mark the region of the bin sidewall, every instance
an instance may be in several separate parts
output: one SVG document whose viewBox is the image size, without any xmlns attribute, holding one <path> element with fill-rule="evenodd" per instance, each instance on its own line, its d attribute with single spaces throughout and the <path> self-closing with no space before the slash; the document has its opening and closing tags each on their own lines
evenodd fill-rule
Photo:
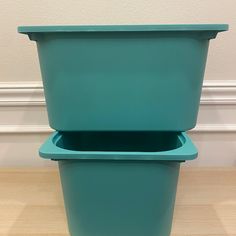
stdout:
<svg viewBox="0 0 236 236">
<path fill-rule="evenodd" d="M 37 42 L 38 52 L 50 126 L 55 130 L 66 131 L 88 131 L 95 130 L 99 131 L 112 130 L 118 131 L 125 130 L 133 131 L 142 130 L 166 130 L 181 131 L 188 130 L 194 127 L 196 123 L 209 42 L 200 32 L 178 34 L 174 32 L 151 32 L 113 33 L 97 33 L 45 34 Z M 68 122 L 67 116 L 71 117 Z"/>
<path fill-rule="evenodd" d="M 90 161 L 84 160 L 64 160 L 58 161 L 63 192 L 69 228 L 71 235 L 95 236 L 108 236 L 113 235 L 132 236 L 130 235 L 141 236 L 145 235 L 154 236 L 169 236 L 171 228 L 180 163 L 173 161 L 122 161 L 106 160 L 108 161 L 94 160 Z"/>
</svg>

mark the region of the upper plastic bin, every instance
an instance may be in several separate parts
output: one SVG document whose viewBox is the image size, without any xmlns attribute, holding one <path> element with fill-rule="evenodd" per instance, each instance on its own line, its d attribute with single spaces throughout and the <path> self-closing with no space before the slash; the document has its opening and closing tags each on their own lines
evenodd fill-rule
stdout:
<svg viewBox="0 0 236 236">
<path fill-rule="evenodd" d="M 215 38 L 218 32 L 227 30 L 228 26 L 224 24 L 203 25 L 134 25 L 86 26 L 24 26 L 17 28 L 20 33 L 28 34 L 29 38 L 37 42 L 38 53 L 41 68 L 50 126 L 59 131 L 151 131 L 184 131 L 193 128 L 196 124 L 209 40 Z"/>
</svg>

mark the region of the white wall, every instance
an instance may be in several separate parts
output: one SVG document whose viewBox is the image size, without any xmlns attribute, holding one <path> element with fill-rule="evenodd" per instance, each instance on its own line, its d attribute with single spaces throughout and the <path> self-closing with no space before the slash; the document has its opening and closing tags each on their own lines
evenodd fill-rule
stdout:
<svg viewBox="0 0 236 236">
<path fill-rule="evenodd" d="M 42 161 L 38 156 L 38 147 L 51 132 L 48 125 L 43 95 L 39 68 L 35 44 L 25 36 L 17 33 L 17 26 L 22 25 L 83 24 L 137 24 L 186 23 L 227 23 L 231 26 L 229 32 L 220 33 L 216 39 L 211 41 L 205 77 L 206 81 L 204 87 L 197 128 L 189 133 L 199 148 L 199 158 L 189 164 L 204 166 L 231 166 L 236 164 L 236 83 L 235 72 L 236 52 L 235 48 L 236 36 L 236 0 L 230 0 L 135 0 L 102 0 L 98 1 L 84 0 L 59 0 L 16 0 L 12 1 L 2 0 L 0 4 L 0 19 L 1 23 L 0 44 L 0 166 L 38 166 L 55 164 L 48 161 Z"/>
<path fill-rule="evenodd" d="M 236 60 L 236 50 L 231 50 L 236 41 L 236 13 L 235 15 L 236 4 L 236 0 L 134 0 L 58 0 L 0 0 L 0 19 L 1 25 L 0 50 L 1 54 L 0 73 L 0 80 L 5 81 L 22 81 L 40 80 L 40 75 L 36 53 L 36 49 L 34 43 L 27 40 L 26 36 L 17 34 L 17 26 L 22 25 L 37 25 L 60 24 L 150 24 L 173 23 L 226 23 L 230 24 L 230 32 L 219 34 L 219 37 L 211 43 L 207 69 L 206 74 L 206 79 L 234 79 L 234 63 Z"/>
</svg>

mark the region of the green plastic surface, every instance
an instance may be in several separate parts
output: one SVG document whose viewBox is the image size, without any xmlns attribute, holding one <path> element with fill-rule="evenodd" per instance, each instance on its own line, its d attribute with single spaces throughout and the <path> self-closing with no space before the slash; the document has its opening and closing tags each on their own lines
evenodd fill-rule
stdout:
<svg viewBox="0 0 236 236">
<path fill-rule="evenodd" d="M 180 161 L 191 160 L 195 158 L 197 154 L 197 150 L 191 140 L 185 133 L 165 132 L 78 132 L 66 133 L 54 132 L 41 147 L 39 152 L 41 157 L 48 159 L 54 159 L 58 160 L 65 159 L 77 159 L 110 160 L 149 160 Z"/>
<path fill-rule="evenodd" d="M 213 31 L 215 30 L 216 32 L 228 30 L 228 25 L 226 24 L 169 24 L 170 25 L 166 24 L 162 25 L 78 25 L 46 26 L 22 26 L 18 27 L 18 32 L 23 33 L 29 34 L 33 32 L 81 32 L 85 31 L 87 32 L 108 31 L 112 32 L 119 31 Z"/>
<path fill-rule="evenodd" d="M 196 159 L 197 151 L 191 141 L 185 133 L 139 132 L 88 132 L 62 133 L 56 132 L 47 139 L 40 149 L 40 154 L 43 158 L 57 160 L 59 164 L 60 174 L 69 228 L 71 236 L 169 236 L 171 228 L 180 163 L 186 160 Z"/>
<path fill-rule="evenodd" d="M 65 131 L 181 131 L 192 129 L 195 125 L 197 117 L 208 47 L 209 39 L 215 38 L 218 32 L 227 30 L 227 25 L 132 25 L 126 26 L 33 26 L 18 27 L 19 32 L 28 34 L 31 39 L 36 41 L 37 45 L 46 100 L 50 126 L 56 130 Z"/>
<path fill-rule="evenodd" d="M 69 230 L 71 236 L 169 236 L 170 234 L 177 186 L 180 162 L 168 162 L 120 161 L 116 162 L 108 161 L 84 161 L 72 160 L 70 161 L 59 161 L 59 167 Z"/>
</svg>

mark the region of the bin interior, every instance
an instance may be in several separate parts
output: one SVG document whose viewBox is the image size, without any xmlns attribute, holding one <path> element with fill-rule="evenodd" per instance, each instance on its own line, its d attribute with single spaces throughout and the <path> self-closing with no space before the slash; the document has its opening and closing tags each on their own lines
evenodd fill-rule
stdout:
<svg viewBox="0 0 236 236">
<path fill-rule="evenodd" d="M 60 132 L 56 131 L 48 138 L 40 148 L 39 152 L 40 156 L 46 159 L 61 160 L 79 159 L 88 160 L 165 160 L 169 160 L 182 161 L 195 159 L 197 156 L 197 150 L 191 140 L 185 132 L 140 132 L 142 131 L 136 132 L 94 132 Z"/>
<path fill-rule="evenodd" d="M 156 152 L 172 150 L 177 148 L 182 145 L 181 141 L 176 133 L 177 132 L 76 132 L 68 133 L 64 132 L 55 144 L 59 147 L 65 149 L 76 151 L 100 151 L 133 152 Z"/>
</svg>

